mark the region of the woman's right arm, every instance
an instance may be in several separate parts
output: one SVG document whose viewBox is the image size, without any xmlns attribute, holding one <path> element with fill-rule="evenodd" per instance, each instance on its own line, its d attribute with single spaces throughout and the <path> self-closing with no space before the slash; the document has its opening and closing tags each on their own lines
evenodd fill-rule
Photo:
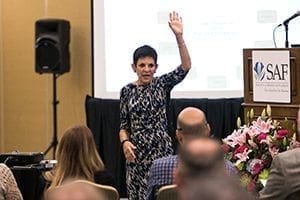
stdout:
<svg viewBox="0 0 300 200">
<path fill-rule="evenodd" d="M 128 118 L 128 98 L 127 100 L 128 92 L 128 88 L 127 90 L 125 86 L 124 88 L 122 88 L 120 95 L 120 120 L 121 124 L 120 126 L 119 137 L 121 145 L 121 147 L 124 153 L 126 160 L 128 160 L 130 162 L 134 162 L 135 157 L 134 150 L 136 147 L 130 142 L 129 137 L 128 131 L 125 129 L 129 129 L 130 125 L 129 126 L 130 121 Z"/>
</svg>

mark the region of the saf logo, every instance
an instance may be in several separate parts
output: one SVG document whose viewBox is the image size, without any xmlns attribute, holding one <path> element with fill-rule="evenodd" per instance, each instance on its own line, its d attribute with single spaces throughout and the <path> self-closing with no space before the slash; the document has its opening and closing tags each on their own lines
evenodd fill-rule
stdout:
<svg viewBox="0 0 300 200">
<path fill-rule="evenodd" d="M 268 63 L 265 67 L 264 64 L 261 62 L 256 62 L 254 66 L 254 71 L 255 79 L 261 81 L 265 79 L 268 80 L 286 80 L 288 75 L 288 64 L 285 63 L 281 64 L 276 64 Z"/>
</svg>

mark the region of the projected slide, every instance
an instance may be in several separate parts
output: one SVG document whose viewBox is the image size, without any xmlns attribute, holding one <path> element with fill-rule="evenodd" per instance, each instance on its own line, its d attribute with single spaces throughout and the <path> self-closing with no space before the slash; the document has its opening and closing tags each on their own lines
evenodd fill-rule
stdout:
<svg viewBox="0 0 300 200">
<path fill-rule="evenodd" d="M 184 27 L 184 38 L 189 49 L 192 61 L 192 68 L 185 80 L 174 88 L 172 97 L 194 98 L 192 97 L 205 98 L 238 97 L 243 96 L 243 63 L 242 52 L 243 48 L 273 48 L 278 47 L 283 48 L 285 44 L 285 33 L 284 26 L 275 27 L 300 9 L 300 0 L 228 0 L 224 1 L 218 0 L 201 1 L 197 0 L 154 0 L 150 1 L 142 0 L 102 0 L 104 1 L 94 0 L 93 5 L 93 11 L 94 79 L 94 97 L 109 98 L 119 98 L 119 90 L 126 84 L 136 80 L 136 76 L 131 67 L 133 51 L 139 46 L 147 44 L 157 49 L 159 67 L 156 75 L 160 75 L 173 69 L 180 64 L 178 49 L 175 38 L 168 25 L 168 13 L 174 10 L 180 13 L 183 19 Z M 289 44 L 300 44 L 300 16 L 289 22 Z"/>
</svg>

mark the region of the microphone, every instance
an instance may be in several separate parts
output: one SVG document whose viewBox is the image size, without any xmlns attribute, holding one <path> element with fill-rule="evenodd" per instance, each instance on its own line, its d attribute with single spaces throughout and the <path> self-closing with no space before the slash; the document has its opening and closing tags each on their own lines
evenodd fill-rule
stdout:
<svg viewBox="0 0 300 200">
<path fill-rule="evenodd" d="M 290 17 L 285 20 L 284 20 L 282 24 L 286 26 L 286 24 L 287 26 L 289 22 L 295 18 L 299 16 L 300 16 L 300 11 L 298 11 Z"/>
</svg>

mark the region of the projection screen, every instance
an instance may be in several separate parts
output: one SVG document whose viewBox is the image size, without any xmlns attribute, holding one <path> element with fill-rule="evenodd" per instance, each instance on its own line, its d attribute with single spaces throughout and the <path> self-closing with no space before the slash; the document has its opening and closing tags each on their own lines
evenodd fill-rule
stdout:
<svg viewBox="0 0 300 200">
<path fill-rule="evenodd" d="M 158 65 L 157 76 L 170 71 L 180 64 L 179 55 L 175 38 L 168 26 L 168 13 L 174 10 L 180 13 L 183 19 L 185 41 L 189 49 L 192 61 L 192 68 L 184 81 L 175 87 L 172 93 L 172 97 L 179 98 L 210 98 L 243 97 L 243 69 L 242 52 L 243 48 L 266 48 L 285 47 L 285 29 L 280 24 L 300 9 L 300 0 L 247 0 L 243 1 L 237 0 L 211 0 L 207 1 L 191 0 L 154 0 L 150 1 L 142 0 L 92 0 L 92 14 L 93 78 L 92 84 L 94 96 L 102 98 L 119 98 L 120 89 L 128 83 L 136 80 L 136 76 L 131 67 L 133 51 L 139 46 L 146 44 L 150 45 L 158 51 Z M 300 44 L 300 17 L 297 17 L 289 22 L 289 44 Z"/>
</svg>

